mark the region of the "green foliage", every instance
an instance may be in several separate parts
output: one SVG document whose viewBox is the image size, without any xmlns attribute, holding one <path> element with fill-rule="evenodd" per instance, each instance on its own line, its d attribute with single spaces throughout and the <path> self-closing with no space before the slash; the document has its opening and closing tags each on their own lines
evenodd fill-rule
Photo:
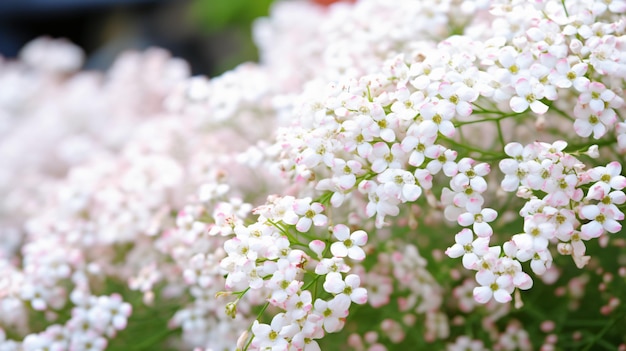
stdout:
<svg viewBox="0 0 626 351">
<path fill-rule="evenodd" d="M 268 15 L 269 8 L 273 0 L 256 0 L 252 1 L 246 0 L 195 0 L 190 7 L 190 13 L 194 21 L 199 24 L 202 28 L 209 32 L 216 32 L 228 27 L 232 27 L 249 28 L 255 18 Z"/>
</svg>

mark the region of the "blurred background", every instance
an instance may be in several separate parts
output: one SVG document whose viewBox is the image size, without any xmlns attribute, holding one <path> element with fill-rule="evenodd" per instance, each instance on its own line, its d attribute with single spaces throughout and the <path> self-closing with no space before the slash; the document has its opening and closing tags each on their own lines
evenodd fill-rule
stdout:
<svg viewBox="0 0 626 351">
<path fill-rule="evenodd" d="M 272 0 L 63 0 L 0 0 L 0 56 L 15 58 L 22 47 L 31 40 L 44 35 L 56 38 L 65 37 L 84 49 L 87 55 L 86 69 L 107 69 L 121 51 L 132 49 L 140 50 L 155 46 L 166 48 L 175 56 L 183 58 L 189 62 L 194 73 L 214 76 L 234 67 L 241 62 L 257 59 L 257 51 L 252 41 L 251 28 L 254 19 L 268 14 Z"/>
</svg>

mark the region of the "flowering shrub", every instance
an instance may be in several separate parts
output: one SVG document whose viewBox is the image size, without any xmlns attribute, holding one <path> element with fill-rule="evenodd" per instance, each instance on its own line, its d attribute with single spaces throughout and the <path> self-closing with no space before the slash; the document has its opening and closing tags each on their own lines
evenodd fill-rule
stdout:
<svg viewBox="0 0 626 351">
<path fill-rule="evenodd" d="M 364 0 L 324 6 L 306 1 L 277 3 L 269 18 L 258 21 L 254 32 L 263 58 L 214 78 L 190 77 L 185 64 L 159 50 L 123 55 L 108 73 L 77 72 L 82 53 L 68 43 L 41 38 L 25 47 L 21 60 L 0 62 L 0 153 L 4 162 L 0 174 L 2 242 L 0 249 L 0 350 L 194 349 L 199 350 L 400 350 L 422 346 L 431 349 L 464 350 L 598 349 L 625 350 L 626 241 L 622 236 L 626 182 L 621 165 L 626 149 L 626 126 L 623 94 L 626 71 L 626 1 L 565 0 L 523 1 L 403 1 Z"/>
</svg>

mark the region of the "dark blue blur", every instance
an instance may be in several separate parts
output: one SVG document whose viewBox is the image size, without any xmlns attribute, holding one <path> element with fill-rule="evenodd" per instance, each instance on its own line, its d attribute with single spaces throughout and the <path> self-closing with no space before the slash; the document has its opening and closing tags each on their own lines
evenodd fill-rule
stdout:
<svg viewBox="0 0 626 351">
<path fill-rule="evenodd" d="M 11 58 L 17 55 L 21 47 L 31 40 L 42 35 L 67 38 L 84 49 L 87 55 L 86 69 L 106 69 L 120 52 L 129 49 L 144 49 L 151 46 L 163 47 L 169 50 L 176 56 L 182 57 L 189 61 L 195 73 L 211 73 L 212 61 L 211 50 L 207 49 L 206 36 L 194 29 L 188 22 L 188 8 L 189 0 L 0 0 L 0 55 Z"/>
</svg>

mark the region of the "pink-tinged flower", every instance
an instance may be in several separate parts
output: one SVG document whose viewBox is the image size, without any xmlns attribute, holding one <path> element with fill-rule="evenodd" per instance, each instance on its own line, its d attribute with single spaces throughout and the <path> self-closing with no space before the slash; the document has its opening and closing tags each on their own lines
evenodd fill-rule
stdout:
<svg viewBox="0 0 626 351">
<path fill-rule="evenodd" d="M 527 72 L 528 67 L 532 64 L 533 60 L 532 54 L 530 52 L 518 53 L 514 47 L 510 46 L 504 46 L 499 50 L 497 59 L 503 68 L 500 79 L 508 84 L 508 82 L 513 81 Z"/>
<path fill-rule="evenodd" d="M 297 320 L 304 318 L 313 307 L 312 300 L 312 296 L 310 291 L 305 290 L 297 293 L 298 294 L 291 295 L 285 303 L 286 309 L 288 315 L 290 319 Z"/>
<path fill-rule="evenodd" d="M 626 122 L 620 122 L 622 123 L 617 123 L 616 127 L 617 137 L 617 146 L 620 151 L 625 152 L 626 152 Z"/>
<path fill-rule="evenodd" d="M 432 145 L 426 149 L 424 153 L 427 158 L 432 160 L 427 164 L 426 168 L 430 173 L 434 175 L 442 170 L 446 176 L 451 177 L 455 175 L 458 171 L 456 162 L 454 161 L 457 156 L 457 152 L 453 150 L 446 148 L 440 145 Z"/>
<path fill-rule="evenodd" d="M 569 88 L 573 86 L 577 91 L 583 91 L 589 83 L 589 79 L 584 76 L 589 66 L 585 63 L 579 62 L 571 66 L 567 58 L 563 58 L 556 63 L 555 68 L 550 74 L 548 78 L 550 82 L 560 88 Z"/>
<path fill-rule="evenodd" d="M 609 107 L 619 108 L 621 104 L 620 105 L 616 99 L 615 103 L 616 95 L 611 89 L 607 89 L 605 85 L 599 82 L 592 82 L 587 85 L 587 89 L 579 94 L 578 103 L 584 105 L 588 105 L 592 112 L 600 113 Z"/>
<path fill-rule="evenodd" d="M 531 83 L 527 78 L 520 78 L 515 85 L 515 90 L 517 95 L 512 97 L 510 101 L 510 106 L 513 111 L 519 113 L 526 111 L 530 107 L 532 111 L 538 114 L 543 114 L 547 112 L 548 106 L 540 101 L 544 96 L 544 88 L 542 84 L 538 82 Z"/>
<path fill-rule="evenodd" d="M 574 110 L 574 115 L 576 119 L 574 122 L 574 130 L 579 136 L 588 137 L 593 134 L 593 138 L 598 139 L 605 135 L 609 129 L 614 125 L 617 119 L 617 116 L 614 110 L 610 108 L 604 109 L 600 111 L 593 111 L 589 105 L 583 105 L 577 104 Z"/>
<path fill-rule="evenodd" d="M 346 273 L 350 271 L 350 267 L 345 262 L 343 258 L 337 257 L 330 258 L 325 258 L 320 261 L 316 266 L 315 270 L 315 274 L 320 275 L 325 275 L 331 272 L 339 272 Z"/>
<path fill-rule="evenodd" d="M 295 278 L 297 276 L 298 270 L 294 264 L 282 264 L 287 267 L 280 267 L 271 277 L 266 283 L 266 286 L 271 290 L 271 294 L 268 300 L 274 305 L 282 307 L 285 301 L 291 296 L 297 293 L 303 283 Z"/>
<path fill-rule="evenodd" d="M 480 212 L 465 212 L 460 215 L 457 219 L 459 225 L 466 227 L 472 225 L 473 232 L 480 237 L 489 237 L 493 234 L 493 230 L 489 224 L 491 222 L 497 217 L 497 212 L 494 210 L 489 208 L 485 208 L 480 210 Z"/>
<path fill-rule="evenodd" d="M 545 185 L 543 191 L 549 194 L 543 199 L 547 204 L 554 207 L 561 207 L 567 205 L 571 200 L 576 201 L 581 199 L 583 194 L 581 189 L 575 188 L 578 184 L 578 177 L 574 174 L 561 175 L 553 174 L 550 179 Z"/>
<path fill-rule="evenodd" d="M 379 142 L 374 145 L 372 151 L 367 159 L 371 162 L 371 170 L 377 173 L 381 173 L 388 168 L 402 168 L 401 163 L 404 157 L 405 153 L 403 152 L 399 143 L 393 144 L 391 149 L 388 144 L 384 142 Z"/>
<path fill-rule="evenodd" d="M 412 173 L 402 169 L 387 169 L 376 178 L 388 196 L 396 198 L 402 202 L 410 202 L 414 201 L 422 194 L 422 190 L 420 186 L 416 184 L 416 179 Z"/>
<path fill-rule="evenodd" d="M 597 182 L 602 182 L 608 184 L 612 188 L 616 190 L 621 190 L 626 187 L 626 178 L 620 174 L 622 169 L 622 165 L 618 161 L 614 161 L 610 163 L 605 167 L 601 166 L 594 167 L 587 172 L 590 179 Z"/>
<path fill-rule="evenodd" d="M 332 167 L 334 175 L 336 179 L 336 183 L 341 190 L 345 190 L 350 189 L 355 186 L 356 182 L 356 176 L 363 174 L 362 165 L 359 161 L 351 160 L 346 161 L 337 157 L 333 161 L 333 165 Z"/>
<path fill-rule="evenodd" d="M 323 205 L 316 202 L 312 203 L 310 198 L 296 199 L 293 205 L 293 211 L 297 216 L 291 218 L 285 219 L 286 224 L 295 224 L 296 228 L 299 232 L 306 232 L 310 229 L 312 225 L 319 226 L 325 226 L 328 222 L 328 217 L 322 213 L 325 209 Z M 297 222 L 293 222 L 297 219 Z"/>
<path fill-rule="evenodd" d="M 290 343 L 299 350 L 306 351 L 321 351 L 319 345 L 314 339 L 320 339 L 324 336 L 323 321 L 323 317 L 317 314 L 313 313 L 307 315 L 305 320 L 300 322 L 301 324 L 301 330 L 295 334 Z"/>
<path fill-rule="evenodd" d="M 358 304 L 363 304 L 367 302 L 367 292 L 364 288 L 360 287 L 360 279 L 358 275 L 352 274 L 347 275 L 344 280 L 339 272 L 331 272 L 327 274 L 326 279 L 323 285 L 325 291 L 338 295 L 344 294 L 344 295 L 348 296 L 351 301 Z"/>
<path fill-rule="evenodd" d="M 408 163 L 413 166 L 418 167 L 424 163 L 425 159 L 425 150 L 434 144 L 437 136 L 437 132 L 435 129 L 435 133 L 429 133 L 426 129 L 428 128 L 421 128 L 418 126 L 425 126 L 422 124 L 413 124 L 409 129 L 406 136 L 401 143 L 402 150 L 408 154 L 410 151 Z"/>
<path fill-rule="evenodd" d="M 459 184 L 455 182 L 453 177 L 450 182 L 450 187 L 454 194 L 452 200 L 453 204 L 458 207 L 467 210 L 465 211 L 476 213 L 480 211 L 484 203 L 484 199 L 481 194 L 481 193 L 472 189 L 469 183 L 463 184 Z"/>
<path fill-rule="evenodd" d="M 459 309 L 464 312 L 467 313 L 471 312 L 476 306 L 476 302 L 473 297 L 473 290 L 476 286 L 476 282 L 472 279 L 467 278 L 463 281 L 462 285 L 458 286 L 453 289 L 452 293 L 458 304 Z"/>
<path fill-rule="evenodd" d="M 286 339 L 281 334 L 282 329 L 284 328 L 282 314 L 278 314 L 272 320 L 271 325 L 260 323 L 256 319 L 254 322 L 251 329 L 254 336 L 253 343 L 254 346 L 260 349 L 287 349 L 288 343 Z"/>
<path fill-rule="evenodd" d="M 506 191 L 511 192 L 518 190 L 520 184 L 525 178 L 528 173 L 528 168 L 525 162 L 524 148 L 520 143 L 514 142 L 506 145 L 504 149 L 505 153 L 513 158 L 502 159 L 499 163 L 499 168 L 505 175 L 505 176 L 501 183 L 501 187 Z"/>
<path fill-rule="evenodd" d="M 332 161 L 334 158 L 332 140 L 315 137 L 309 137 L 306 141 L 306 147 L 298 158 L 297 163 L 305 166 L 310 169 L 313 168 L 323 162 L 326 166 L 332 166 Z"/>
<path fill-rule="evenodd" d="M 492 272 L 488 270 L 477 272 L 476 279 L 481 286 L 474 288 L 473 293 L 474 299 L 479 303 L 485 304 L 493 297 L 497 302 L 504 303 L 508 302 L 512 300 L 511 293 L 514 289 L 511 276 L 503 275 L 497 276 Z"/>
<path fill-rule="evenodd" d="M 391 111 L 396 114 L 397 114 L 399 119 L 404 120 L 412 120 L 418 115 L 419 109 L 421 105 L 424 101 L 425 97 L 423 92 L 418 90 L 412 93 L 405 87 L 399 89 L 395 94 L 396 100 L 391 106 Z"/>
<path fill-rule="evenodd" d="M 457 114 L 462 117 L 470 116 L 473 110 L 471 103 L 475 101 L 478 97 L 478 92 L 468 87 L 461 83 L 454 83 L 452 84 L 445 82 L 440 84 L 439 89 L 439 94 L 453 105 Z"/>
<path fill-rule="evenodd" d="M 350 234 L 350 229 L 341 223 L 333 228 L 333 234 L 339 241 L 331 244 L 330 250 L 334 257 L 348 257 L 354 260 L 360 261 L 365 258 L 365 253 L 361 247 L 367 243 L 368 238 L 367 233 L 361 230 L 358 230 Z"/>
<path fill-rule="evenodd" d="M 318 258 L 321 258 L 324 250 L 326 248 L 326 244 L 323 241 L 319 240 L 313 240 L 308 245 L 311 250 L 316 254 Z"/>
<path fill-rule="evenodd" d="M 384 187 L 378 185 L 372 181 L 364 181 L 359 184 L 359 190 L 367 194 L 369 202 L 366 204 L 365 214 L 369 217 L 376 215 L 376 226 L 379 228 L 384 225 L 384 218 L 388 215 L 395 216 L 399 214 L 399 209 L 398 205 L 400 202 L 397 198 L 388 196 L 385 191 Z"/>
<path fill-rule="evenodd" d="M 457 258 L 463 256 L 462 260 L 463 266 L 467 269 L 475 269 L 481 257 L 485 255 L 489 250 L 489 238 L 476 238 L 474 241 L 474 236 L 471 230 L 465 228 L 455 235 L 455 244 L 447 249 L 445 252 L 450 258 Z"/>
<path fill-rule="evenodd" d="M 589 219 L 591 221 L 581 226 L 581 232 L 585 237 L 596 238 L 602 235 L 605 230 L 611 233 L 616 233 L 620 231 L 622 227 L 622 225 L 614 219 L 615 214 L 607 207 L 601 207 L 597 205 L 586 205 L 581 208 L 580 213 L 582 218 Z"/>
<path fill-rule="evenodd" d="M 377 308 L 387 305 L 390 301 L 390 297 L 394 290 L 393 280 L 389 276 L 373 272 L 369 272 L 365 275 L 364 282 L 368 295 L 368 302 L 372 307 Z"/>
<path fill-rule="evenodd" d="M 431 102 L 423 105 L 420 111 L 420 114 L 423 119 L 422 123 L 429 127 L 435 126 L 442 135 L 449 137 L 453 137 L 456 131 L 453 123 L 451 121 L 455 114 L 455 106 L 449 103 L 437 102 Z"/>
<path fill-rule="evenodd" d="M 340 294 L 328 301 L 317 299 L 314 304 L 314 309 L 317 314 L 323 317 L 323 326 L 326 331 L 330 333 L 340 331 L 345 322 L 345 317 L 347 317 L 349 313 L 349 308 L 351 304 L 350 298 L 344 294 Z"/>
<path fill-rule="evenodd" d="M 553 260 L 549 250 L 547 249 L 543 249 L 541 250 L 537 250 L 533 256 L 532 255 L 530 266 L 534 273 L 538 275 L 543 275 L 551 266 Z"/>
<path fill-rule="evenodd" d="M 415 78 L 409 83 L 418 90 L 423 90 L 427 88 L 431 83 L 439 81 L 443 78 L 446 72 L 446 68 L 443 66 L 443 62 L 440 60 L 431 60 L 433 59 L 420 62 L 416 62 L 410 65 L 410 76 Z"/>
</svg>

